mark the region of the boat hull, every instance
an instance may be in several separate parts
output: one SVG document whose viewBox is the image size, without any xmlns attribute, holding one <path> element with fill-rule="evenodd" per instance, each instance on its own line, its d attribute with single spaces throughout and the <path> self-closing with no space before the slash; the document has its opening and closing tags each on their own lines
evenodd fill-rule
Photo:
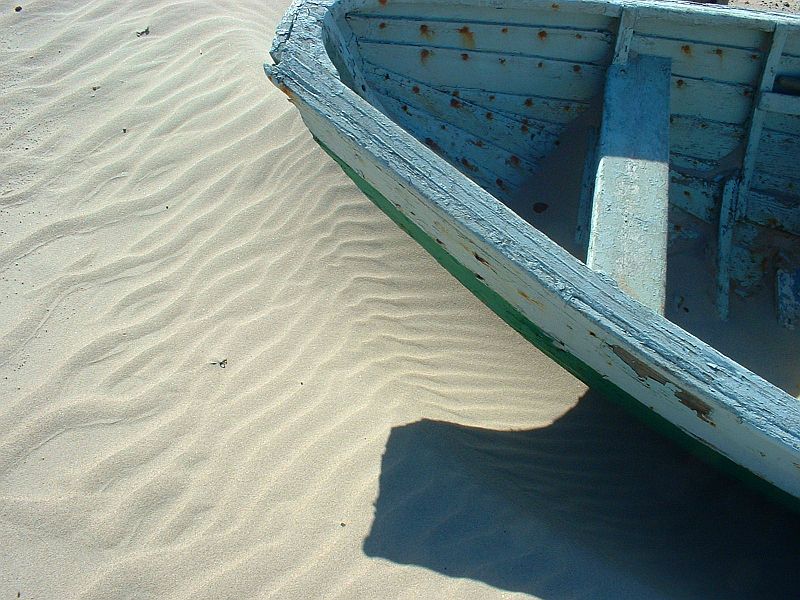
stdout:
<svg viewBox="0 0 800 600">
<path fill-rule="evenodd" d="M 800 412 L 796 400 L 621 292 L 612 280 L 590 269 L 526 223 L 343 84 L 322 40 L 330 2 L 297 3 L 278 34 L 277 66 L 267 66 L 268 76 L 298 108 L 308 128 L 368 196 L 479 298 L 520 333 L 586 383 L 627 406 L 662 431 L 683 442 L 719 466 L 797 508 L 800 504 Z M 293 47 L 290 38 L 296 35 L 301 42 Z"/>
</svg>

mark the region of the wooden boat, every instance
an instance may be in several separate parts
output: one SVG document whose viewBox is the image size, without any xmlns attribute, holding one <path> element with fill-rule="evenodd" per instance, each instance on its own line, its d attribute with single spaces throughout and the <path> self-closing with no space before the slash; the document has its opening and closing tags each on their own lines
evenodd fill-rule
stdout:
<svg viewBox="0 0 800 600">
<path fill-rule="evenodd" d="M 370 198 L 508 323 L 588 384 L 631 406 L 662 430 L 676 435 L 721 465 L 796 505 L 800 495 L 800 269 L 800 18 L 702 5 L 646 1 L 504 0 L 298 0 L 278 27 L 266 74 L 296 105 L 314 136 Z"/>
</svg>

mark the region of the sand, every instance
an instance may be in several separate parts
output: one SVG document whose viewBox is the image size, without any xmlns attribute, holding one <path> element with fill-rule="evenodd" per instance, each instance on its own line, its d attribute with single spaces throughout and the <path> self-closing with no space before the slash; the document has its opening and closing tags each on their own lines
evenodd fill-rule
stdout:
<svg viewBox="0 0 800 600">
<path fill-rule="evenodd" d="M 45 0 L 0 5 L 0 591 L 0 598 L 658 598 L 786 596 L 797 570 L 800 521 L 659 438 L 542 355 L 476 300 L 368 201 L 313 142 L 290 103 L 268 84 L 261 68 L 275 25 L 289 1 L 196 2 L 95 0 L 87 3 Z"/>
</svg>

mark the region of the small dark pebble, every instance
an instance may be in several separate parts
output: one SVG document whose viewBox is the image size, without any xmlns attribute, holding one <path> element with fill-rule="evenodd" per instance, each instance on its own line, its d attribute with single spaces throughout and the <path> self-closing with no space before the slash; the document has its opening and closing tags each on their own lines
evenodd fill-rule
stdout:
<svg viewBox="0 0 800 600">
<path fill-rule="evenodd" d="M 92 89 L 92 91 L 96 91 L 101 88 L 100 87 L 100 86 L 93 86 Z"/>
<path fill-rule="evenodd" d="M 21 12 L 22 10 L 22 6 L 16 6 L 14 10 L 16 11 L 14 12 Z M 19 598 L 19 595 L 18 596 Z"/>
<path fill-rule="evenodd" d="M 125 128 L 123 128 L 122 131 L 123 133 L 127 133 L 127 129 Z"/>
<path fill-rule="evenodd" d="M 150 31 L 149 30 L 149 26 L 147 26 L 143 31 L 137 32 L 136 33 L 137 37 L 141 37 L 144 36 L 149 35 Z"/>
<path fill-rule="evenodd" d="M 340 523 L 341 527 L 345 527 L 346 525 L 346 523 L 342 522 Z"/>
<path fill-rule="evenodd" d="M 541 213 L 545 211 L 549 208 L 549 205 L 545 203 L 542 202 L 538 202 L 533 205 L 533 210 L 537 213 Z"/>
</svg>

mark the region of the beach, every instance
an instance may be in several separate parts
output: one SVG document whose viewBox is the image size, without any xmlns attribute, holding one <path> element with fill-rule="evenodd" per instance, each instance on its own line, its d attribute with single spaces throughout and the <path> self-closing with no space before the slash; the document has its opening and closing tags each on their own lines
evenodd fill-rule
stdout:
<svg viewBox="0 0 800 600">
<path fill-rule="evenodd" d="M 276 24 L 290 2 L 54 1 L 0 4 L 0 540 L 0 598 L 720 598 L 789 597 L 800 565 L 800 519 L 691 456 L 588 388 L 523 339 L 463 287 L 367 199 L 313 140 L 289 100 L 269 83 L 262 69 Z"/>
</svg>

